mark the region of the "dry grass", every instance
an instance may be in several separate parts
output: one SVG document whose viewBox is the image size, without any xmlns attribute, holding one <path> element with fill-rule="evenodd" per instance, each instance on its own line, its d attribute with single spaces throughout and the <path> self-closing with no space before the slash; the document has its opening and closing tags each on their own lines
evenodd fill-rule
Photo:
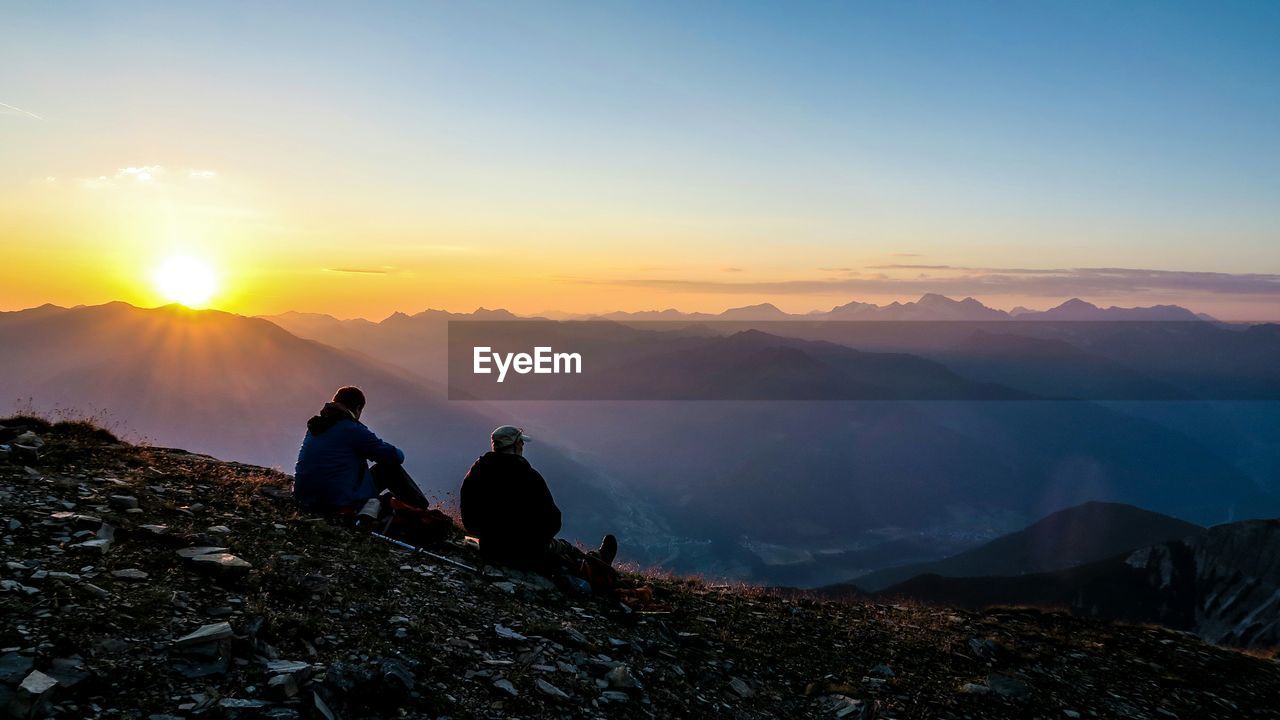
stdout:
<svg viewBox="0 0 1280 720">
<path fill-rule="evenodd" d="M 108 408 L 86 408 L 56 405 L 49 409 L 38 408 L 32 398 L 18 399 L 13 403 L 14 414 L 0 422 L 7 423 L 19 423 L 43 427 L 46 431 L 49 427 L 70 428 L 81 427 L 87 429 L 91 428 L 107 434 L 114 442 L 126 437 L 135 445 L 146 445 L 146 439 L 130 431 L 124 421 L 114 417 Z"/>
<path fill-rule="evenodd" d="M 1243 654 L 1248 656 L 1266 660 L 1275 660 L 1280 661 L 1280 645 L 1267 648 L 1244 648 L 1238 650 Z"/>
<path fill-rule="evenodd" d="M 447 492 L 444 497 L 434 496 L 428 498 L 431 504 L 432 509 L 438 510 L 452 519 L 455 526 L 461 530 L 463 527 L 461 516 L 460 503 L 458 498 L 453 492 Z"/>
</svg>

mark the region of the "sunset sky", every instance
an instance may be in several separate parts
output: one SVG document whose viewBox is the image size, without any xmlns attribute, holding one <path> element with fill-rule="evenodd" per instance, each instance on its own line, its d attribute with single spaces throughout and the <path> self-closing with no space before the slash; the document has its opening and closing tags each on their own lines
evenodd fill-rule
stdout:
<svg viewBox="0 0 1280 720">
<path fill-rule="evenodd" d="M 767 301 L 794 312 L 849 302 L 907 300 L 931 291 L 1008 306 L 1046 307 L 1075 295 L 1103 304 L 1179 303 L 1228 319 L 1280 318 L 1280 3 L 1161 2 L 571 3 L 236 4 L 22 3 L 5 7 L 0 64 L 0 309 L 124 300 L 147 306 L 168 302 L 155 281 L 157 268 L 179 256 L 209 266 L 218 278 L 210 306 L 251 314 L 298 310 L 380 318 L 398 309 L 505 307 L 519 312 L 721 308 Z"/>
</svg>

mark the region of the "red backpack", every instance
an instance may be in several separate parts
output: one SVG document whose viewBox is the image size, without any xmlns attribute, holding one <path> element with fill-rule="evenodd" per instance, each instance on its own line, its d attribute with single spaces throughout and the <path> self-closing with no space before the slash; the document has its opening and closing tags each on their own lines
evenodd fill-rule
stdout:
<svg viewBox="0 0 1280 720">
<path fill-rule="evenodd" d="M 438 544 L 457 536 L 460 532 L 451 517 L 441 511 L 415 506 L 391 497 L 388 509 L 384 509 L 385 518 L 381 519 L 382 533 L 392 538 L 418 547 Z"/>
</svg>

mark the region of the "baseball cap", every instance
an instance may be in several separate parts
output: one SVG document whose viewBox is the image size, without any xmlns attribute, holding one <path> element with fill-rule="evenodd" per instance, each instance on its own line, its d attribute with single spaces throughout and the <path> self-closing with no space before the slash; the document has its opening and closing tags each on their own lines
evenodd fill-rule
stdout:
<svg viewBox="0 0 1280 720">
<path fill-rule="evenodd" d="M 508 447 L 514 445 L 518 441 L 522 441 L 526 443 L 531 442 L 532 438 L 524 434 L 522 429 L 511 425 L 504 425 L 493 430 L 491 434 L 492 447 L 496 450 Z"/>
</svg>

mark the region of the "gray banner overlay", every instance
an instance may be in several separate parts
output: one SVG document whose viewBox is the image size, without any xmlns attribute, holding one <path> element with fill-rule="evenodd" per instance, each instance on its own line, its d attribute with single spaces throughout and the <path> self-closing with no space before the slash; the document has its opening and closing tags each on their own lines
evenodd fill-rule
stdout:
<svg viewBox="0 0 1280 720">
<path fill-rule="evenodd" d="M 529 320 L 449 322 L 447 347 L 449 398 L 455 400 L 936 400 L 995 401 L 1072 400 L 1121 401 L 1280 400 L 1280 324 L 1230 325 L 1206 321 L 1121 321 L 1109 322 L 1029 321 L 767 321 L 667 322 L 558 321 Z"/>
</svg>

